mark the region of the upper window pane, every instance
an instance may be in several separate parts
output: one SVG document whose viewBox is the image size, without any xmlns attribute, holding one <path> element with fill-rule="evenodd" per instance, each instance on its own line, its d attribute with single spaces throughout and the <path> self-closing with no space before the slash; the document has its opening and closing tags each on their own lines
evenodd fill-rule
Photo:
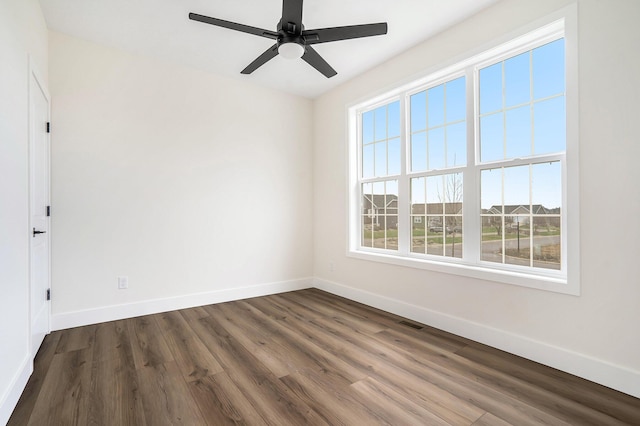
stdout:
<svg viewBox="0 0 640 426">
<path fill-rule="evenodd" d="M 362 127 L 361 131 L 362 137 L 362 178 L 378 177 L 399 174 L 401 169 L 400 144 L 399 140 L 401 123 L 400 112 L 400 102 L 396 101 L 362 114 Z"/>
<path fill-rule="evenodd" d="M 375 176 L 383 176 L 387 174 L 387 143 L 383 141 L 384 142 L 378 142 L 374 144 L 375 148 L 374 152 L 375 156 Z"/>
<path fill-rule="evenodd" d="M 400 102 L 398 101 L 388 105 L 388 138 L 400 137 Z"/>
<path fill-rule="evenodd" d="M 411 130 L 411 172 L 419 172 L 466 165 L 466 80 L 464 76 L 455 79 L 415 94 L 411 96 L 410 104 Z"/>
<path fill-rule="evenodd" d="M 464 165 L 466 164 L 466 123 L 463 122 L 446 126 L 447 154 L 447 166 L 450 167 Z"/>
<path fill-rule="evenodd" d="M 411 131 L 414 132 L 425 130 L 427 126 L 426 117 L 426 91 L 421 92 L 411 96 Z"/>
<path fill-rule="evenodd" d="M 401 154 L 400 139 L 396 138 L 392 139 L 388 142 L 388 175 L 395 175 L 400 173 Z"/>
<path fill-rule="evenodd" d="M 505 61 L 505 106 L 509 107 L 530 102 L 530 52 L 526 52 Z"/>
<path fill-rule="evenodd" d="M 513 109 L 507 110 L 505 118 L 506 142 L 506 158 L 513 158 L 531 155 L 532 151 L 531 140 L 531 109 L 530 104 Z"/>
<path fill-rule="evenodd" d="M 446 120 L 448 124 L 456 121 L 465 120 L 466 116 L 466 95 L 465 80 L 464 76 L 446 83 Z"/>
<path fill-rule="evenodd" d="M 387 135 L 387 107 L 386 106 L 378 108 L 374 111 L 375 117 L 375 140 L 378 141 L 386 139 Z"/>
<path fill-rule="evenodd" d="M 503 113 L 497 113 L 480 118 L 480 125 L 481 157 L 481 161 L 496 161 L 504 158 L 504 124 Z"/>
<path fill-rule="evenodd" d="M 533 50 L 533 89 L 534 99 L 539 99 L 565 93 L 565 73 L 564 50 L 564 39 L 560 39 Z"/>
<path fill-rule="evenodd" d="M 534 154 L 543 154 L 564 151 L 566 146 L 566 121 L 564 96 L 549 99 L 535 103 L 533 111 L 534 127 Z"/>
<path fill-rule="evenodd" d="M 365 144 L 373 142 L 374 138 L 374 111 L 370 111 L 362 114 L 362 133 L 363 143 Z"/>
<path fill-rule="evenodd" d="M 497 64 L 481 69 L 479 74 L 480 78 L 479 86 L 480 100 L 480 113 L 484 114 L 502 109 L 502 63 L 497 63 Z"/>
<path fill-rule="evenodd" d="M 374 177 L 374 145 L 363 145 L 362 166 L 362 174 L 363 178 L 367 178 Z"/>
<path fill-rule="evenodd" d="M 427 136 L 426 132 L 421 132 L 416 134 L 412 135 L 411 142 L 411 167 L 412 171 L 423 171 L 427 170 L 427 141 L 426 143 Z"/>
<path fill-rule="evenodd" d="M 480 158 L 482 162 L 495 161 L 564 151 L 566 145 L 565 88 L 564 40 L 560 39 L 479 70 L 480 136 Z"/>
<path fill-rule="evenodd" d="M 444 128 L 441 127 L 428 131 L 428 165 L 429 169 L 440 169 L 445 167 L 445 147 Z"/>
<path fill-rule="evenodd" d="M 428 127 L 431 128 L 444 124 L 444 104 L 444 85 L 440 85 L 427 90 L 428 110 Z"/>
</svg>

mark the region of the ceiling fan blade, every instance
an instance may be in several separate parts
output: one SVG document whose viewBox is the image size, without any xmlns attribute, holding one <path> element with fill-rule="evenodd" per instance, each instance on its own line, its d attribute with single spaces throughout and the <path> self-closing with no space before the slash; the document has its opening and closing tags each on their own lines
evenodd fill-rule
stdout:
<svg viewBox="0 0 640 426">
<path fill-rule="evenodd" d="M 368 24 L 347 26 L 309 30 L 302 31 L 302 34 L 305 39 L 306 44 L 309 45 L 329 42 L 380 35 L 386 34 L 388 28 L 387 23 L 376 23 L 372 24 Z"/>
<path fill-rule="evenodd" d="M 275 32 L 255 27 L 245 25 L 220 19 L 214 18 L 193 13 L 189 13 L 189 19 L 209 24 L 234 30 L 259 36 L 276 40 L 279 35 Z"/>
<path fill-rule="evenodd" d="M 312 47 L 306 45 L 305 49 L 305 53 L 302 57 L 302 59 L 328 78 L 334 77 L 337 73 Z"/>
<path fill-rule="evenodd" d="M 278 55 L 278 45 L 274 44 L 251 63 L 247 67 L 240 72 L 243 74 L 250 74 L 264 64 Z"/>
<path fill-rule="evenodd" d="M 298 35 L 302 33 L 302 16 L 303 0 L 283 0 L 282 23 L 282 28 L 286 31 Z M 291 28 L 286 25 L 290 23 L 296 27 Z"/>
</svg>

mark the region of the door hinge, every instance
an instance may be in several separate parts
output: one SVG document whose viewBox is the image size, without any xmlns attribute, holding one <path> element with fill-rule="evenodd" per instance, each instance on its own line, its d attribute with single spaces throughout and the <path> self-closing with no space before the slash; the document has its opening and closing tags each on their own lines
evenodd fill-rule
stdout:
<svg viewBox="0 0 640 426">
<path fill-rule="evenodd" d="M 51 291 L 52 290 L 48 289 L 46 291 L 46 300 L 49 301 L 51 300 Z"/>
<path fill-rule="evenodd" d="M 47 122 L 46 125 L 46 132 L 49 133 L 51 132 L 50 126 L 50 122 Z"/>
<path fill-rule="evenodd" d="M 51 214 L 51 208 L 50 206 L 46 206 L 46 215 L 48 218 Z"/>
</svg>

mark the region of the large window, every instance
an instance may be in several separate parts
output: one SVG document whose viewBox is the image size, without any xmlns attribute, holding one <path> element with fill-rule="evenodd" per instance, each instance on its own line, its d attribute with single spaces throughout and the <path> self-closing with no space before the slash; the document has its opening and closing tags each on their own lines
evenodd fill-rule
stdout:
<svg viewBox="0 0 640 426">
<path fill-rule="evenodd" d="M 567 208 L 569 191 L 575 190 L 567 176 L 576 176 L 577 160 L 567 161 L 567 156 L 578 149 L 575 132 L 567 127 L 568 105 L 576 104 L 568 87 L 565 21 L 561 20 L 443 70 L 350 109 L 351 137 L 351 180 L 350 253 L 366 258 L 572 293 L 577 291 L 567 286 L 568 262 L 577 246 L 569 241 Z"/>
</svg>

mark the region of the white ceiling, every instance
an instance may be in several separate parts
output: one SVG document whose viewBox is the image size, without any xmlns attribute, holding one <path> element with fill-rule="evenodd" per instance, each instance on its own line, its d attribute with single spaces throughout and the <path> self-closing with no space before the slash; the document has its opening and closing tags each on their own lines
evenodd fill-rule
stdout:
<svg viewBox="0 0 640 426">
<path fill-rule="evenodd" d="M 315 45 L 314 47 L 339 74 L 329 80 L 301 60 L 287 60 L 277 56 L 250 75 L 240 75 L 242 69 L 273 44 L 273 40 L 188 20 L 188 13 L 192 12 L 275 31 L 282 12 L 282 0 L 40 0 L 49 29 L 95 42 L 133 52 L 160 58 L 215 73 L 249 81 L 265 86 L 310 98 L 314 98 L 489 6 L 499 0 L 305 0 L 303 12 L 303 24 L 308 29 L 381 22 L 388 22 L 388 35 Z"/>
</svg>

